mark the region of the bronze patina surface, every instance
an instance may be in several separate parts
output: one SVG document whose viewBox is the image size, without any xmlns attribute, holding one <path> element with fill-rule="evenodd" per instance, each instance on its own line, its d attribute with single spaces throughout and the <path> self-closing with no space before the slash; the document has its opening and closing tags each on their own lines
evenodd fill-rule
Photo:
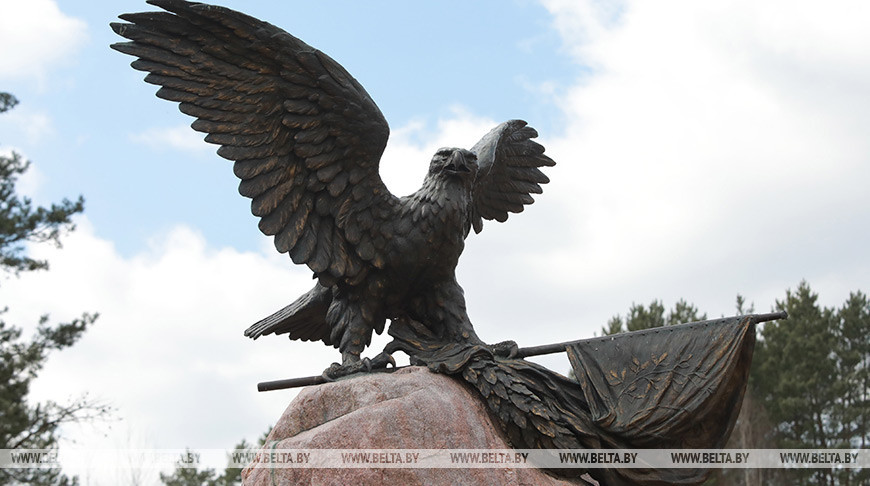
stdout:
<svg viewBox="0 0 870 486">
<path fill-rule="evenodd" d="M 160 86 L 156 96 L 179 103 L 179 110 L 196 118 L 191 127 L 206 134 L 205 141 L 220 145 L 218 155 L 233 161 L 241 195 L 251 198 L 251 209 L 262 232 L 273 237 L 277 251 L 289 254 L 294 263 L 308 265 L 317 280 L 312 289 L 292 303 L 250 327 L 244 334 L 254 339 L 267 334 L 286 334 L 292 339 L 321 342 L 339 348 L 343 361 L 325 372 L 330 378 L 386 364 L 392 358 L 382 353 L 372 363 L 360 360 L 360 354 L 371 341 L 372 332 L 382 333 L 387 320 L 404 317 L 421 322 L 444 341 L 481 344 L 467 315 L 463 292 L 455 277 L 455 268 L 471 228 L 480 233 L 484 220 L 506 221 L 508 214 L 521 212 L 549 180 L 538 168 L 555 164 L 533 140 L 538 134 L 522 120 L 510 120 L 496 127 L 471 148 L 440 148 L 432 158 L 421 189 L 401 199 L 388 191 L 379 174 L 379 163 L 389 135 L 389 126 L 369 94 L 343 67 L 321 52 L 275 26 L 226 8 L 177 0 L 151 0 L 165 12 L 125 14 L 111 28 L 131 41 L 111 45 L 116 50 L 136 57 L 132 67 L 149 73 L 144 81 Z"/>
</svg>

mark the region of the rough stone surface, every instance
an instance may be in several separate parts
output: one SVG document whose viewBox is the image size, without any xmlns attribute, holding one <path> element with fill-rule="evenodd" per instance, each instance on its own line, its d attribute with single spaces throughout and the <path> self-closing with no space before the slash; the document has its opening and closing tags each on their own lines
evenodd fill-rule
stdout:
<svg viewBox="0 0 870 486">
<path fill-rule="evenodd" d="M 291 403 L 269 435 L 267 443 L 279 442 L 274 447 L 281 449 L 510 449 L 509 445 L 499 429 L 491 420 L 483 403 L 462 384 L 451 378 L 433 373 L 422 367 L 408 367 L 389 374 L 375 374 L 303 389 Z M 331 485 L 366 484 L 464 484 L 551 485 L 588 484 L 581 480 L 577 482 L 561 481 L 534 469 L 399 469 L 379 468 L 341 469 L 301 469 L 285 468 L 270 470 L 249 467 L 242 472 L 245 485 L 280 485 L 303 484 Z"/>
</svg>

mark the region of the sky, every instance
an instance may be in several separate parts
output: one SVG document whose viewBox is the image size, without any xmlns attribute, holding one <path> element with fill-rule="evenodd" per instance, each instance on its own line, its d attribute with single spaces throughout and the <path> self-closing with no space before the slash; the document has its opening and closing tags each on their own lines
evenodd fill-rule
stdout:
<svg viewBox="0 0 870 486">
<path fill-rule="evenodd" d="M 435 148 L 472 145 L 493 126 L 512 117 L 527 120 L 558 165 L 545 171 L 551 180 L 534 204 L 502 224 L 489 222 L 481 234 L 469 236 L 457 271 L 477 333 L 489 343 L 512 339 L 525 346 L 592 337 L 613 316 L 658 298 L 669 308 L 683 298 L 711 317 L 733 314 L 737 293 L 765 313 L 804 279 L 818 294 L 821 305 L 839 307 L 853 290 L 870 291 L 870 36 L 870 6 L 865 2 L 753 2 L 526 0 L 463 2 L 246 2 L 229 0 L 221 3 L 279 26 L 336 59 L 367 88 L 391 125 L 391 138 L 380 169 L 391 191 L 402 196 L 418 188 Z M 127 57 L 107 47 L 120 40 L 107 25 L 122 13 L 156 9 L 140 1 L 0 0 L 0 90 L 15 94 L 21 105 L 0 117 L 0 152 L 18 151 L 34 163 L 18 189 L 41 205 L 84 194 L 87 207 L 61 249 L 35 244 L 29 251 L 50 261 L 51 270 L 0 281 L 0 300 L 10 308 L 4 320 L 29 329 L 44 312 L 63 322 L 88 311 L 102 316 L 75 346 L 52 357 L 34 386 L 32 398 L 62 400 L 85 392 L 115 406 L 119 420 L 66 432 L 80 444 L 110 447 L 221 448 L 256 438 L 281 415 L 295 391 L 256 393 L 258 381 L 318 374 L 340 355 L 333 348 L 269 336 L 254 342 L 241 336 L 248 325 L 290 302 L 312 285 L 308 268 L 295 266 L 259 233 L 230 168 L 172 104 L 157 98 Z M 538 360 L 558 371 L 569 369 L 564 356 Z M 387 341 L 382 337 L 368 351 L 374 356 Z M 86 484 L 101 484 L 99 477 L 85 477 Z"/>
</svg>

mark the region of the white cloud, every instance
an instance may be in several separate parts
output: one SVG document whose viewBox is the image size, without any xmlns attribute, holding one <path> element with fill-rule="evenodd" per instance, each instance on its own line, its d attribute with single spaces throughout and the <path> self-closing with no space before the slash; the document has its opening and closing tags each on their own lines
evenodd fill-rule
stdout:
<svg viewBox="0 0 870 486">
<path fill-rule="evenodd" d="M 3 14 L 0 18 L 0 44 L 5 47 L 0 53 L 0 78 L 35 78 L 41 82 L 46 73 L 55 66 L 68 62 L 87 38 L 87 26 L 83 21 L 64 15 L 54 0 L 30 0 L 26 1 L 0 0 L 0 10 Z"/>
<path fill-rule="evenodd" d="M 312 285 L 308 273 L 287 261 L 280 266 L 264 255 L 210 248 L 198 233 L 186 227 L 177 227 L 154 239 L 149 251 L 126 259 L 117 253 L 111 243 L 96 236 L 87 219 L 81 220 L 76 231 L 65 239 L 62 250 L 44 244 L 33 247 L 33 256 L 50 260 L 51 269 L 3 282 L 0 297 L 11 306 L 4 319 L 7 323 L 28 327 L 36 323 L 40 315 L 50 312 L 53 322 L 70 320 L 85 311 L 101 313 L 98 321 L 72 349 L 54 354 L 32 389 L 33 400 L 60 399 L 86 391 L 115 405 L 127 428 L 153 436 L 151 447 L 224 447 L 264 429 L 286 406 L 287 394 L 258 394 L 254 385 L 259 381 L 318 373 L 338 356 L 332 348 L 274 338 L 252 342 L 241 334 L 248 325 L 288 303 Z M 77 436 L 84 447 L 105 447 L 105 437 Z"/>
<path fill-rule="evenodd" d="M 870 123 L 870 63 L 861 46 L 870 45 L 869 10 L 863 3 L 730 2 L 726 5 L 684 1 L 611 3 L 545 0 L 574 59 L 593 69 L 561 99 L 568 123 L 562 136 L 548 138 L 546 145 L 558 162 L 544 198 L 560 198 L 559 205 L 574 217 L 570 227 L 561 229 L 570 242 L 544 259 L 554 278 L 583 295 L 623 293 L 630 300 L 687 298 L 714 312 L 728 312 L 734 293 L 743 292 L 765 307 L 787 287 L 806 277 L 812 284 L 834 274 L 854 279 L 854 269 L 870 267 L 862 247 L 870 243 L 870 197 L 864 186 L 870 175 L 870 142 L 865 135 Z M 853 290 L 867 281 L 852 280 Z M 838 301 L 847 295 L 829 296 Z M 610 312 L 626 311 L 624 305 Z"/>
<path fill-rule="evenodd" d="M 181 125 L 173 127 L 149 129 L 141 133 L 131 135 L 130 139 L 134 142 L 145 145 L 157 150 L 162 151 L 169 149 L 174 149 L 193 154 L 208 154 L 213 153 L 217 150 L 217 146 L 203 142 L 204 135 L 191 129 L 188 125 Z"/>
<path fill-rule="evenodd" d="M 15 113 L 9 118 L 12 120 L 17 120 L 23 128 L 29 142 L 36 143 L 41 139 L 46 136 L 53 134 L 54 130 L 51 119 L 45 113 L 30 113 L 25 111 L 20 113 L 21 117 L 16 117 L 19 113 Z"/>
<path fill-rule="evenodd" d="M 17 107 L 12 111 L 4 114 L 0 121 L 0 128 L 3 128 L 5 133 L 16 131 L 21 133 L 24 137 L 25 141 L 31 144 L 36 144 L 42 142 L 48 137 L 56 133 L 53 122 L 47 114 L 30 110 L 28 107 Z"/>
</svg>

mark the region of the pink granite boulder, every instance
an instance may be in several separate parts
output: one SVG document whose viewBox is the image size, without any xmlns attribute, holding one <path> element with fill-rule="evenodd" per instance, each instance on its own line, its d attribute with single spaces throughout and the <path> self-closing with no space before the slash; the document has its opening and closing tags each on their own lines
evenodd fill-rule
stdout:
<svg viewBox="0 0 870 486">
<path fill-rule="evenodd" d="M 408 367 L 389 373 L 375 374 L 306 388 L 293 400 L 269 435 L 266 446 L 273 449 L 511 449 L 497 425 L 492 422 L 484 405 L 464 384 L 449 377 L 433 373 L 422 367 Z M 304 484 L 331 485 L 386 484 L 404 485 L 463 484 L 536 485 L 588 484 L 581 480 L 577 482 L 561 481 L 532 468 L 453 469 L 449 468 L 380 468 L 374 467 L 341 469 L 309 468 L 259 468 L 249 467 L 242 472 L 244 485 L 281 485 Z"/>
</svg>

